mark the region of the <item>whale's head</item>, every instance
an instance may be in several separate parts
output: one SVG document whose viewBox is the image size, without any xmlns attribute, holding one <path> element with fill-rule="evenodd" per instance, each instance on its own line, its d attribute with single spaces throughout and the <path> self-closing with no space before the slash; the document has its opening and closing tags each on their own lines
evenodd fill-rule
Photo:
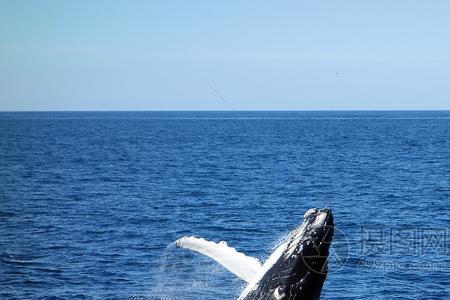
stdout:
<svg viewBox="0 0 450 300">
<path fill-rule="evenodd" d="M 304 215 L 303 223 L 291 232 L 286 239 L 275 251 L 268 260 L 267 270 L 258 283 L 256 288 L 244 299 L 319 299 L 322 287 L 327 274 L 327 261 L 333 233 L 333 216 L 330 209 L 325 208 L 323 209 L 310 209 Z"/>
<path fill-rule="evenodd" d="M 276 264 L 278 269 L 276 277 L 279 278 L 279 283 L 272 293 L 275 299 L 319 299 L 323 283 L 324 282 L 328 271 L 327 266 L 328 254 L 333 234 L 333 215 L 329 208 L 319 209 L 312 208 L 306 212 L 303 218 L 303 223 L 293 231 L 291 233 L 286 242 L 286 247 Z"/>
<path fill-rule="evenodd" d="M 291 233 L 286 242 L 286 247 L 276 264 L 278 269 L 276 277 L 280 279 L 279 285 L 273 291 L 273 295 L 275 299 L 319 299 L 323 283 L 327 274 L 327 264 L 328 256 L 334 229 L 333 216 L 331 210 L 327 208 L 321 209 L 314 208 L 307 211 L 304 215 L 303 223 L 293 231 Z"/>
<path fill-rule="evenodd" d="M 311 208 L 304 215 L 304 219 L 302 224 L 290 233 L 287 242 L 287 247 L 283 254 L 283 258 L 287 261 L 295 261 L 299 267 L 302 267 L 301 261 L 304 262 L 306 269 L 312 272 L 321 273 L 326 272 L 326 263 L 334 229 L 333 216 L 330 209 L 326 208 L 322 209 Z"/>
<path fill-rule="evenodd" d="M 285 254 L 285 258 L 289 258 L 289 254 L 300 256 L 310 270 L 308 271 L 319 273 L 325 273 L 327 265 L 326 263 L 333 234 L 334 229 L 333 216 L 330 209 L 326 208 L 322 209 L 310 209 L 305 213 L 303 223 L 294 231 Z M 293 249 L 295 253 L 291 253 Z"/>
</svg>

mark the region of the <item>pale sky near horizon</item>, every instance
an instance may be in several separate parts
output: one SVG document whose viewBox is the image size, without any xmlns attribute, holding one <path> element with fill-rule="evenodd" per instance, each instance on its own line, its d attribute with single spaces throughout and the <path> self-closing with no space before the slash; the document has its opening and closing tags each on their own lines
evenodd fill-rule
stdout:
<svg viewBox="0 0 450 300">
<path fill-rule="evenodd" d="M 239 110 L 254 109 L 271 110 L 358 109 L 450 109 L 450 1 L 388 1 L 103 1 L 43 1 L 0 0 L 0 111 L 31 110 Z"/>
</svg>

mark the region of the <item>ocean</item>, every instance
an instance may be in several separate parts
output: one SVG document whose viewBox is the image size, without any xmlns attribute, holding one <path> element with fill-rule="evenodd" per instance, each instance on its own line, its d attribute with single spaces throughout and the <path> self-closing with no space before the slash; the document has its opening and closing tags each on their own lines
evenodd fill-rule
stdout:
<svg viewBox="0 0 450 300">
<path fill-rule="evenodd" d="M 400 111 L 240 112 L 0 112 L 0 299 L 235 299 L 245 287 L 244 283 L 209 258 L 176 247 L 173 241 L 187 234 L 218 242 L 223 240 L 238 250 L 263 261 L 286 234 L 301 223 L 306 210 L 312 207 L 330 207 L 333 211 L 336 230 L 328 276 L 322 291 L 322 299 L 450 299 L 449 229 L 450 225 L 450 111 Z"/>
</svg>

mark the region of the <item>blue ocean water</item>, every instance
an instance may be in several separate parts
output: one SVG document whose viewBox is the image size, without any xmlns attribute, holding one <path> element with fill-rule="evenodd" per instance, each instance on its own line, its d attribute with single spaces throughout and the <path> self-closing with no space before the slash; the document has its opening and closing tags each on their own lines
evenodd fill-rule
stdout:
<svg viewBox="0 0 450 300">
<path fill-rule="evenodd" d="M 210 259 L 175 247 L 173 241 L 184 235 L 195 235 L 216 241 L 225 240 L 240 251 L 264 260 L 282 236 L 298 225 L 307 208 L 328 206 L 333 209 L 337 233 L 336 243 L 338 259 L 332 264 L 322 294 L 322 299 L 450 299 L 449 233 L 450 219 L 450 112 L 381 112 L 102 112 L 0 113 L 0 299 L 235 299 L 245 285 Z"/>
</svg>

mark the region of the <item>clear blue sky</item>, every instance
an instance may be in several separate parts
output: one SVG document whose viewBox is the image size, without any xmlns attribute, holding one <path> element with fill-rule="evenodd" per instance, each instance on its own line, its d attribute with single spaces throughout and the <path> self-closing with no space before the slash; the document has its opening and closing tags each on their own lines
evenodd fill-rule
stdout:
<svg viewBox="0 0 450 300">
<path fill-rule="evenodd" d="M 379 1 L 94 1 L 42 1 L 0 0 L 0 110 L 230 110 L 229 106 L 212 90 L 211 85 L 236 109 L 450 109 L 450 1 Z"/>
</svg>

